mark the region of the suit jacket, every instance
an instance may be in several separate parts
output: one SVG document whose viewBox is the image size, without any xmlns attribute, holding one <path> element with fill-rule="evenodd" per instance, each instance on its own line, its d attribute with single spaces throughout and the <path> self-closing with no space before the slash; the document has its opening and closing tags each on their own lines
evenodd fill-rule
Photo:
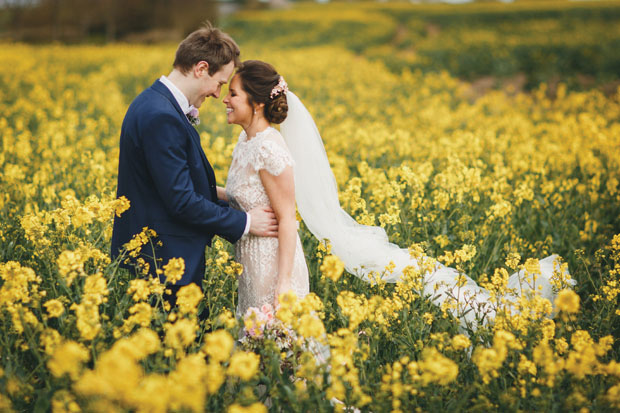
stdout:
<svg viewBox="0 0 620 413">
<path fill-rule="evenodd" d="M 183 258 L 185 262 L 185 275 L 176 285 L 186 285 L 193 282 L 201 285 L 205 268 L 205 247 L 210 243 L 215 234 L 235 243 L 243 234 L 247 218 L 245 213 L 228 207 L 225 202 L 217 201 L 215 173 L 201 148 L 199 135 L 189 122 L 172 94 L 158 79 L 152 86 L 141 93 L 131 104 L 125 116 L 121 129 L 117 197 L 124 196 L 130 200 L 130 208 L 114 221 L 112 240 L 112 256 L 116 257 L 124 244 L 145 227 L 153 228 L 158 234 L 157 240 L 163 243 L 155 249 L 158 269 L 166 264 L 170 258 Z M 151 246 L 147 244 L 143 249 L 143 258 L 149 262 L 151 275 L 155 275 L 155 264 L 152 259 Z M 160 273 L 160 279 L 164 282 L 165 276 Z"/>
</svg>

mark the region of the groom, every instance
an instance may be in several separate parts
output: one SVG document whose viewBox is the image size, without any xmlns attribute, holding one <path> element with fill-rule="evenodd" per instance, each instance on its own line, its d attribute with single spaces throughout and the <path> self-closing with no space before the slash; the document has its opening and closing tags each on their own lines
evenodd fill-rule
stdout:
<svg viewBox="0 0 620 413">
<path fill-rule="evenodd" d="M 230 208 L 224 201 L 218 201 L 214 171 L 201 147 L 199 135 L 191 122 L 197 120 L 197 110 L 208 97 L 219 98 L 221 86 L 228 82 L 239 61 L 239 48 L 231 37 L 217 29 L 208 25 L 190 34 L 177 48 L 172 72 L 156 81 L 133 101 L 126 114 L 121 128 L 117 197 L 124 196 L 130 201 L 130 208 L 114 221 L 112 240 L 112 257 L 118 256 L 124 244 L 145 227 L 155 230 L 158 238 L 153 241 L 156 262 L 152 262 L 153 252 L 150 244 L 145 245 L 141 257 L 149 263 L 149 273 L 165 281 L 164 273 L 156 274 L 155 267 L 160 268 L 172 258 L 184 258 L 185 271 L 181 279 L 171 288 L 172 294 L 166 298 L 174 306 L 179 287 L 192 283 L 201 286 L 205 270 L 205 248 L 216 234 L 233 243 L 248 232 L 260 236 L 277 236 L 277 223 L 270 207 L 260 207 L 246 213 Z"/>
</svg>

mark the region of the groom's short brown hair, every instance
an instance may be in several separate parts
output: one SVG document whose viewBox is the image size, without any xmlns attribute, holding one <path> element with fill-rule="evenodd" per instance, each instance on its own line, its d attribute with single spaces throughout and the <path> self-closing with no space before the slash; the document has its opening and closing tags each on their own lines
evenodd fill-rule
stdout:
<svg viewBox="0 0 620 413">
<path fill-rule="evenodd" d="M 239 48 L 235 41 L 227 34 L 218 29 L 213 27 L 208 21 L 203 27 L 191 33 L 180 43 L 175 56 L 173 66 L 185 74 L 189 72 L 195 64 L 201 61 L 205 61 L 209 64 L 208 75 L 212 75 L 233 60 L 236 68 L 240 63 L 239 57 L 240 53 Z"/>
</svg>

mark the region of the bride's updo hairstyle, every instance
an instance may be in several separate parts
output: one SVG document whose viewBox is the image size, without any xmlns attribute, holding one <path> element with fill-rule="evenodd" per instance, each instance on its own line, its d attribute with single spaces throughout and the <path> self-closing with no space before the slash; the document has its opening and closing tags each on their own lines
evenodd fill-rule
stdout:
<svg viewBox="0 0 620 413">
<path fill-rule="evenodd" d="M 248 94 L 249 104 L 258 103 L 264 103 L 264 115 L 267 121 L 271 123 L 278 124 L 282 123 L 287 117 L 288 105 L 285 91 L 280 91 L 272 97 L 272 92 L 279 83 L 281 77 L 277 72 L 274 67 L 267 63 L 256 60 L 248 60 L 242 62 L 236 73 L 240 78 L 243 90 Z"/>
</svg>

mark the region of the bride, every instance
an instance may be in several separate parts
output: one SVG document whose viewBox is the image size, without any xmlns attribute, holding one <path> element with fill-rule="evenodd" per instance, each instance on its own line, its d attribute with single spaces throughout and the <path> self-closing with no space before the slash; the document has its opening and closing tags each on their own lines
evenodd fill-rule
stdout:
<svg viewBox="0 0 620 413">
<path fill-rule="evenodd" d="M 311 116 L 296 95 L 289 91 L 286 83 L 271 65 L 251 59 L 243 63 L 234 76 L 224 101 L 229 122 L 244 127 L 234 151 L 226 188 L 218 188 L 218 196 L 230 202 L 232 206 L 247 211 L 257 206 L 271 205 L 279 222 L 278 238 L 267 238 L 245 235 L 236 245 L 236 258 L 245 268 L 239 280 L 239 297 L 238 314 L 244 314 L 249 307 L 260 307 L 265 304 L 277 305 L 278 294 L 293 290 L 300 299 L 309 293 L 308 271 L 297 230 L 298 226 L 295 217 L 295 203 L 306 225 L 316 238 L 330 240 L 333 253 L 343 261 L 347 271 L 370 282 L 380 276 L 383 282 L 404 282 L 415 272 L 423 278 L 422 293 L 438 305 L 444 304 L 460 322 L 462 327 L 476 328 L 481 321 L 485 323 L 495 317 L 490 292 L 480 287 L 470 278 L 425 256 L 412 257 L 408 251 L 390 242 L 383 228 L 360 225 L 340 207 L 337 188 L 320 135 Z M 506 297 L 516 312 L 518 298 L 533 290 L 553 303 L 558 285 L 573 283 L 565 269 L 560 270 L 558 256 L 552 255 L 540 261 L 540 268 L 533 269 L 527 274 L 521 271 L 509 277 L 507 285 L 512 294 Z M 280 132 L 270 124 L 281 124 Z"/>
<path fill-rule="evenodd" d="M 223 101 L 226 106 L 228 122 L 244 127 L 234 151 L 225 190 L 219 188 L 218 195 L 236 208 L 246 212 L 257 206 L 271 205 L 278 221 L 278 237 L 260 237 L 249 234 L 241 238 L 235 245 L 235 259 L 243 265 L 243 272 L 239 279 L 237 314 L 243 315 L 249 307 L 261 308 L 265 303 L 276 307 L 279 294 L 293 290 L 300 299 L 309 293 L 308 271 L 298 232 L 295 208 L 295 187 L 293 169 L 294 161 L 281 134 L 269 125 L 282 123 L 287 116 L 287 86 L 272 66 L 261 61 L 245 61 L 238 70 L 229 85 L 229 92 Z"/>
</svg>

